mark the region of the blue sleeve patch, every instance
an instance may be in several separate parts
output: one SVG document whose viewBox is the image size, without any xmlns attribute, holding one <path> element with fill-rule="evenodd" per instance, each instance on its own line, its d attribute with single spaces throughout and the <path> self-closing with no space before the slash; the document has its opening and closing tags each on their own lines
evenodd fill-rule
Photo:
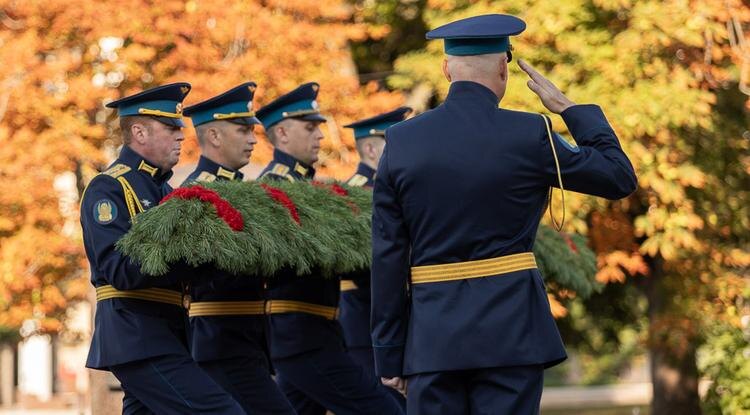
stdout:
<svg viewBox="0 0 750 415">
<path fill-rule="evenodd" d="M 118 214 L 117 207 L 114 202 L 109 199 L 101 199 L 94 204 L 93 211 L 93 216 L 96 222 L 103 225 L 107 225 L 115 220 Z"/>
<path fill-rule="evenodd" d="M 581 149 L 577 146 L 572 144 L 566 140 L 556 132 L 552 132 L 556 140 L 566 148 L 572 152 L 577 154 L 580 150 Z"/>
</svg>

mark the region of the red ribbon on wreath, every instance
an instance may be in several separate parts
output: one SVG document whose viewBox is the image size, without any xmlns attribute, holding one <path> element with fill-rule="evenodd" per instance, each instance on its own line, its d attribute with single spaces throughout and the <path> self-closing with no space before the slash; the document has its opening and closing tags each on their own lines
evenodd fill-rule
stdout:
<svg viewBox="0 0 750 415">
<path fill-rule="evenodd" d="M 259 184 L 266 192 L 270 197 L 279 203 L 288 210 L 292 218 L 297 224 L 301 226 L 300 218 L 295 204 L 283 190 L 276 188 L 264 183 Z"/>
<path fill-rule="evenodd" d="M 244 227 L 244 220 L 241 213 L 236 209 L 227 201 L 220 197 L 218 193 L 199 185 L 195 185 L 187 188 L 179 188 L 174 190 L 163 198 L 159 203 L 159 205 L 173 198 L 177 198 L 186 200 L 191 199 L 198 199 L 202 201 L 211 203 L 215 208 L 218 216 L 234 231 L 241 231 Z"/>
</svg>

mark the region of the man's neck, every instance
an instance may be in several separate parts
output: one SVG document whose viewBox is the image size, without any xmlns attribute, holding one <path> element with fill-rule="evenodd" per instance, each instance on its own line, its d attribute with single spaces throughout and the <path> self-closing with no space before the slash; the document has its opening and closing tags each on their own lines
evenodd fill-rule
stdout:
<svg viewBox="0 0 750 415">
<path fill-rule="evenodd" d="M 500 101 L 503 97 L 503 85 L 496 80 L 482 79 L 484 78 L 468 77 L 455 76 L 451 78 L 451 82 L 466 81 L 477 83 L 484 86 L 493 92 L 498 98 Z"/>
<path fill-rule="evenodd" d="M 202 151 L 202 156 L 207 159 L 221 166 L 236 170 L 240 169 L 230 165 L 218 154 L 207 149 Z"/>
</svg>

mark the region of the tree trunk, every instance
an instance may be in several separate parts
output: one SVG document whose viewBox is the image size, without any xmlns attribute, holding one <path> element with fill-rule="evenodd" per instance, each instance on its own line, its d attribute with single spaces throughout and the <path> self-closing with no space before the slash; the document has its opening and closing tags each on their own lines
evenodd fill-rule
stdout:
<svg viewBox="0 0 750 415">
<path fill-rule="evenodd" d="M 701 414 L 700 400 L 698 392 L 698 373 L 696 361 L 696 340 L 691 329 L 691 322 L 682 317 L 679 308 L 672 307 L 671 301 L 675 294 L 669 290 L 662 260 L 657 258 L 650 261 L 651 275 L 645 279 L 645 289 L 648 300 L 649 326 L 649 349 L 651 361 L 651 371 L 653 386 L 652 414 L 657 415 L 666 414 L 697 415 Z"/>
</svg>

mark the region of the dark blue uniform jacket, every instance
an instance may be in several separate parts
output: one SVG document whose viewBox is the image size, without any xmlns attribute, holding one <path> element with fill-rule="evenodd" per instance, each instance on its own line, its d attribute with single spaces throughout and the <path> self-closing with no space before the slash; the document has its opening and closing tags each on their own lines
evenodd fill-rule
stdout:
<svg viewBox="0 0 750 415">
<path fill-rule="evenodd" d="M 125 201 L 123 186 L 119 179 L 124 178 L 131 186 L 144 210 L 154 206 L 173 189 L 166 183 L 173 173 L 161 171 L 128 147 L 124 146 L 117 160 L 104 172 L 96 176 L 90 183 L 84 193 L 81 204 L 81 220 L 85 250 L 90 264 L 92 284 L 96 287 L 110 285 L 119 290 L 128 290 L 157 287 L 181 292 L 181 283 L 169 276 L 154 277 L 141 273 L 140 266 L 115 249 L 115 244 L 131 227 L 131 216 Z M 92 340 L 86 366 L 95 369 L 105 369 L 111 366 L 162 355 L 176 353 L 186 353 L 186 322 L 185 310 L 179 306 L 136 299 L 112 298 L 97 302 Z"/>
<path fill-rule="evenodd" d="M 374 191 L 372 288 L 372 337 L 378 374 L 389 377 L 429 372 L 535 364 L 554 365 L 567 357 L 550 310 L 542 278 L 537 269 L 512 272 L 497 276 L 411 285 L 411 301 L 405 291 L 412 266 L 457 263 L 531 251 L 541 216 L 545 211 L 548 189 L 558 183 L 553 155 L 542 115 L 499 109 L 497 97 L 486 87 L 469 81 L 453 82 L 445 102 L 433 110 L 396 125 L 386 131 L 387 144 L 378 168 Z M 635 173 L 599 106 L 575 105 L 561 114 L 578 146 L 572 146 L 554 133 L 554 140 L 566 189 L 612 199 L 624 198 L 636 189 Z"/>
<path fill-rule="evenodd" d="M 342 327 L 345 341 L 347 348 L 371 348 L 370 325 L 370 309 L 371 305 L 370 284 L 370 272 L 365 272 L 358 276 L 353 276 L 352 281 L 356 288 L 346 290 L 342 289 L 339 321 Z M 376 171 L 367 165 L 360 163 L 355 174 L 346 183 L 353 186 L 372 187 Z M 348 284 L 344 280 L 342 287 Z"/>
<path fill-rule="evenodd" d="M 279 359 L 322 348 L 331 343 L 342 344 L 341 328 L 338 321 L 315 315 L 297 312 L 273 314 L 268 316 L 269 330 L 269 348 L 272 359 Z M 283 271 L 268 279 L 268 289 L 267 294 L 269 301 L 278 300 L 297 301 L 330 307 L 337 307 L 339 299 L 339 280 L 335 278 L 321 278 L 314 270 L 310 275 L 297 276 L 293 271 Z M 315 173 L 314 169 L 282 151 L 274 150 L 274 158 L 261 173 L 259 179 L 265 178 L 290 181 L 311 180 Z"/>
<path fill-rule="evenodd" d="M 240 356 L 245 356 L 254 351 L 266 351 L 266 342 L 264 331 L 264 315 L 237 315 L 235 316 L 204 316 L 190 317 L 190 340 L 191 352 L 194 360 L 199 362 L 217 360 Z M 236 276 L 212 267 L 201 268 L 203 275 L 193 283 L 190 290 L 192 302 L 264 301 L 263 280 L 256 276 Z M 222 166 L 202 156 L 196 168 L 183 183 L 182 186 L 218 180 L 242 180 L 243 174 L 236 170 Z"/>
</svg>

